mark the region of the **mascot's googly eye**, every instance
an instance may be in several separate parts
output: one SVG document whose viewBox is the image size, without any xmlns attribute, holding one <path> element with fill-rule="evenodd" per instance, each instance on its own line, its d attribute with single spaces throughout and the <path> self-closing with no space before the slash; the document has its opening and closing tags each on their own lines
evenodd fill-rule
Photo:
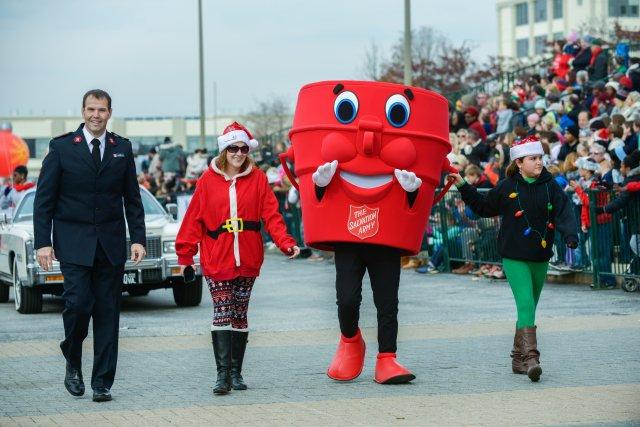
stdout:
<svg viewBox="0 0 640 427">
<path fill-rule="evenodd" d="M 346 91 L 339 94 L 334 103 L 334 112 L 335 116 L 340 123 L 345 124 L 351 123 L 355 118 L 357 114 L 358 110 L 358 100 L 355 94 L 348 91 Z"/>
<path fill-rule="evenodd" d="M 391 96 L 387 101 L 385 107 L 385 111 L 388 122 L 395 127 L 401 127 L 405 125 L 409 119 L 410 111 L 409 103 L 404 96 L 397 94 Z"/>
</svg>

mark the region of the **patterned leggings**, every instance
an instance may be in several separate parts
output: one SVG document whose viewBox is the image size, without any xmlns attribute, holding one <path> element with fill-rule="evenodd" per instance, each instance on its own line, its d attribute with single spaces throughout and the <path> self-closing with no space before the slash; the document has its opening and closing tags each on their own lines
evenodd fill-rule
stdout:
<svg viewBox="0 0 640 427">
<path fill-rule="evenodd" d="M 248 327 L 247 312 L 252 288 L 256 278 L 254 277 L 240 277 L 227 281 L 215 281 L 213 278 L 204 276 L 210 292 L 214 308 L 213 319 L 211 329 L 228 329 L 240 331 L 246 331 Z"/>
</svg>

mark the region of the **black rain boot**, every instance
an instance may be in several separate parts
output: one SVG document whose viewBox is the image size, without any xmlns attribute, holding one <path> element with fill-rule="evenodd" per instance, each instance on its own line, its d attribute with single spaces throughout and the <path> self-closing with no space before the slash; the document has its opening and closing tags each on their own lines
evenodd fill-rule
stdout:
<svg viewBox="0 0 640 427">
<path fill-rule="evenodd" d="M 212 340 L 217 371 L 217 379 L 213 391 L 214 394 L 221 395 L 227 394 L 231 389 L 231 379 L 230 375 L 231 363 L 231 330 L 222 330 L 220 331 L 211 331 Z"/>
<path fill-rule="evenodd" d="M 234 390 L 246 390 L 247 387 L 241 374 L 242 366 L 246 347 L 248 339 L 248 332 L 232 331 L 232 339 L 231 373 L 230 371 L 231 379 L 231 385 Z"/>
</svg>

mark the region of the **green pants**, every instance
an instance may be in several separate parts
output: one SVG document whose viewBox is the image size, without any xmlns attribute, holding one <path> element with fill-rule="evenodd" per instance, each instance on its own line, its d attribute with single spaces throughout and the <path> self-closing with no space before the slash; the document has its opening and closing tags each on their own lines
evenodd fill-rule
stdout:
<svg viewBox="0 0 640 427">
<path fill-rule="evenodd" d="M 517 328 L 531 327 L 535 326 L 535 315 L 536 309 L 544 283 L 548 268 L 548 262 L 537 262 L 516 260 L 507 258 L 503 258 L 503 269 L 510 285 L 515 299 L 517 310 Z"/>
</svg>

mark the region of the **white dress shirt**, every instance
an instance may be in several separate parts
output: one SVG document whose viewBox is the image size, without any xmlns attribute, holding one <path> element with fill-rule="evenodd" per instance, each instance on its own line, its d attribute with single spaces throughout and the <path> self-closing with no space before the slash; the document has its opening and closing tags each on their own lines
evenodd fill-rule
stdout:
<svg viewBox="0 0 640 427">
<path fill-rule="evenodd" d="M 93 146 L 90 142 L 94 139 L 97 139 L 86 129 L 85 125 L 82 130 L 90 152 L 92 152 Z M 104 155 L 106 136 L 106 129 L 105 132 L 98 138 L 97 138 L 100 142 L 100 147 L 99 145 L 100 152 L 100 156 L 101 160 L 103 159 Z"/>
</svg>

